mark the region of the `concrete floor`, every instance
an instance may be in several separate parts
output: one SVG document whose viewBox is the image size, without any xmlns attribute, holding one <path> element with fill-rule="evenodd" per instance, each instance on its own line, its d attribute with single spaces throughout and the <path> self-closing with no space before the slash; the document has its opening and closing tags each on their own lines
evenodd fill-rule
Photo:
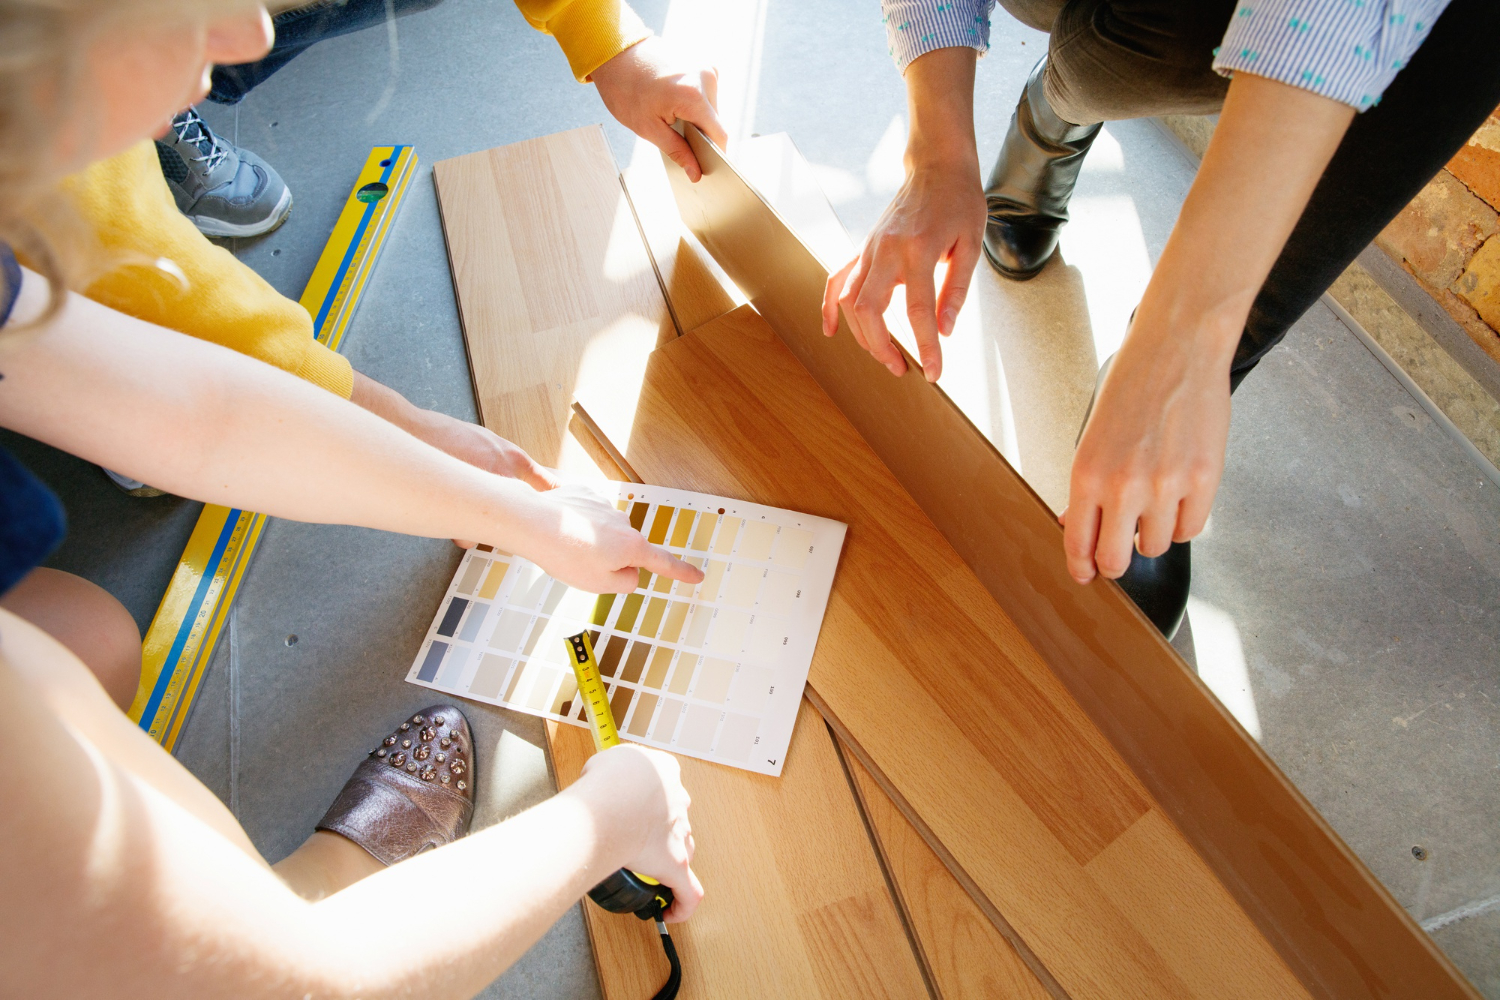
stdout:
<svg viewBox="0 0 1500 1000">
<path fill-rule="evenodd" d="M 1330 311 L 1317 306 L 1236 394 L 1228 466 L 1211 526 L 1195 545 L 1193 601 L 1181 648 L 1228 705 L 1357 852 L 1487 996 L 1500 999 L 1500 620 L 1500 495 Z M 602 121 L 619 162 L 654 153 L 610 119 L 592 89 L 575 84 L 554 44 L 497 0 L 452 0 L 399 22 L 397 60 L 380 30 L 325 43 L 301 57 L 234 109 L 204 107 L 212 125 L 275 164 L 295 192 L 297 209 L 280 232 L 234 246 L 238 255 L 291 297 L 299 295 L 369 145 L 414 143 L 424 162 L 346 343 L 354 366 L 420 403 L 472 421 L 475 416 L 428 167 L 438 158 Z M 375 733 L 428 699 L 401 680 L 459 555 L 452 545 L 355 529 L 271 523 L 177 754 L 233 808 L 267 858 L 281 858 L 307 834 Z M 1111 124 L 1088 160 L 1058 262 L 1029 284 L 1007 284 L 984 268 L 950 345 L 944 386 L 1055 507 L 1064 499 L 1071 446 L 1100 359 L 1115 349 L 1192 178 L 1192 164 L 1152 122 Z M 732 137 L 787 131 L 811 162 L 844 224 L 856 238 L 866 233 L 900 182 L 906 107 L 874 4 L 858 0 L 811 4 L 649 0 L 635 6 L 658 31 L 708 51 L 722 72 L 721 106 Z M 52 562 L 110 587 L 146 627 L 197 512 L 189 501 L 126 499 L 90 466 L 4 433 L 0 438 L 62 493 L 72 520 L 71 537 Z M 551 792 L 536 720 L 468 704 L 481 749 L 481 822 L 494 822 Z M 576 908 L 483 996 L 584 998 L 599 992 Z M 996 11 L 992 53 L 981 63 L 977 98 L 981 159 L 989 167 L 1021 83 L 1045 40 Z"/>
</svg>

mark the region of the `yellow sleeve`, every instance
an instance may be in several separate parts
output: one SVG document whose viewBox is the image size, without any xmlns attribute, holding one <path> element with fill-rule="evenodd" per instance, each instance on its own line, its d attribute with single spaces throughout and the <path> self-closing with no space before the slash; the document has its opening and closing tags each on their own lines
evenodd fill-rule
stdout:
<svg viewBox="0 0 1500 1000">
<path fill-rule="evenodd" d="M 517 7 L 533 27 L 553 36 L 563 50 L 577 81 L 586 83 L 596 68 L 626 49 L 650 36 L 651 32 L 624 0 L 515 0 Z"/>
<path fill-rule="evenodd" d="M 84 295 L 108 307 L 140 319 L 236 350 L 289 372 L 348 399 L 352 393 L 353 375 L 349 361 L 313 339 L 312 319 L 301 305 L 283 296 L 228 251 L 209 242 L 177 208 L 162 174 L 152 140 L 147 140 L 120 154 L 95 164 L 63 181 L 61 190 L 96 237 L 105 256 L 126 262 L 80 290 Z M 163 258 L 175 264 L 187 281 L 186 288 L 167 271 L 150 263 Z"/>
</svg>

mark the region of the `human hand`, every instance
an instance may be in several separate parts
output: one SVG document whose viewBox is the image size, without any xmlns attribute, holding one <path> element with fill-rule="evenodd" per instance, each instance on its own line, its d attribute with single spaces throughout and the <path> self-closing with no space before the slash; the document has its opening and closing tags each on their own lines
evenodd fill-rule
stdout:
<svg viewBox="0 0 1500 1000">
<path fill-rule="evenodd" d="M 1201 532 L 1208 518 L 1223 469 L 1230 417 L 1229 358 L 1222 350 L 1205 350 L 1200 337 L 1138 315 L 1126 340 L 1110 367 L 1074 457 L 1068 507 L 1060 519 L 1065 526 L 1064 545 L 1069 571 L 1079 583 L 1088 583 L 1096 573 L 1115 580 L 1129 568 L 1132 547 L 1148 557 L 1162 556 L 1171 542 L 1186 542 Z"/>
<path fill-rule="evenodd" d="M 599 788 L 605 789 L 615 803 L 606 807 L 620 841 L 622 865 L 632 871 L 655 878 L 673 890 L 674 902 L 663 918 L 669 923 L 688 920 L 705 894 L 702 885 L 690 866 L 696 848 L 688 815 L 691 797 L 681 783 L 679 763 L 671 754 L 631 744 L 622 744 L 592 756 L 583 767 L 583 776 L 599 778 Z"/>
<path fill-rule="evenodd" d="M 951 334 L 958 313 L 965 300 L 982 245 L 986 208 L 977 163 L 961 157 L 909 170 L 905 182 L 868 237 L 860 254 L 827 280 L 823 304 L 823 332 L 827 337 L 836 334 L 841 305 L 856 342 L 895 375 L 905 374 L 906 364 L 883 318 L 897 284 L 906 286 L 906 308 L 918 345 L 921 365 L 928 382 L 936 382 L 942 372 L 940 337 Z M 934 274 L 940 260 L 949 263 L 940 294 L 935 295 Z"/>
<path fill-rule="evenodd" d="M 695 183 L 702 175 L 701 167 L 686 140 L 671 127 L 678 118 L 693 124 L 722 149 L 727 143 L 727 135 L 716 113 L 718 76 L 714 68 L 693 65 L 676 57 L 660 38 L 653 36 L 626 49 L 597 68 L 590 76 L 608 110 L 622 124 L 666 153 Z"/>
<path fill-rule="evenodd" d="M 637 566 L 673 579 L 697 583 L 703 579 L 703 572 L 668 552 L 665 548 L 648 543 L 644 535 L 631 525 L 628 517 L 595 491 L 583 485 L 565 484 L 546 492 L 532 494 L 525 499 L 529 511 L 525 518 L 526 550 L 520 553 L 540 565 L 548 574 L 576 588 L 593 593 L 628 593 L 638 585 Z"/>
</svg>

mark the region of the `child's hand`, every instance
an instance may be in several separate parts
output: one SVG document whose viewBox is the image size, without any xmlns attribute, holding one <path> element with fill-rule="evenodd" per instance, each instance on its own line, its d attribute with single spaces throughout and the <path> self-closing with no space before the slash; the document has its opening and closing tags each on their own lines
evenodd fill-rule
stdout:
<svg viewBox="0 0 1500 1000">
<path fill-rule="evenodd" d="M 541 566 L 549 574 L 576 588 L 595 593 L 628 593 L 638 585 L 637 566 L 673 579 L 695 583 L 703 580 L 703 572 L 671 554 L 664 548 L 648 543 L 641 532 L 632 527 L 627 516 L 594 491 L 580 485 L 564 485 L 532 496 L 534 530 L 532 551 L 521 553 Z"/>
<path fill-rule="evenodd" d="M 624 868 L 656 879 L 673 890 L 674 901 L 664 918 L 668 923 L 688 920 L 704 895 L 703 887 L 690 866 L 696 848 L 688 815 L 691 798 L 681 783 L 678 761 L 668 753 L 625 743 L 591 757 L 584 766 L 582 775 L 599 780 L 591 786 L 608 799 L 604 805 L 614 835 L 620 837 Z"/>
</svg>

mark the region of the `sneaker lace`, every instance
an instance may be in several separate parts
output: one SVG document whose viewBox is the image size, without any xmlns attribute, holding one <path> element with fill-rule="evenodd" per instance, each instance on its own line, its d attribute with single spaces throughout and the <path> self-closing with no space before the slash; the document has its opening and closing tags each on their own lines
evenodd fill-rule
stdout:
<svg viewBox="0 0 1500 1000">
<path fill-rule="evenodd" d="M 228 150 L 224 147 L 195 110 L 190 108 L 173 119 L 172 126 L 179 140 L 197 149 L 199 155 L 195 157 L 196 162 L 205 164 L 205 169 L 212 170 L 228 155 Z"/>
</svg>

